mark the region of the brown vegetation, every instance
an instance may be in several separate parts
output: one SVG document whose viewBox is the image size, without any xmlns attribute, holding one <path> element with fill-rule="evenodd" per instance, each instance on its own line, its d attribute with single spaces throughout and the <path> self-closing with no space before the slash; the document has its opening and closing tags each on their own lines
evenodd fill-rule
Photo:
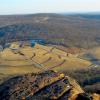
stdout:
<svg viewBox="0 0 100 100">
<path fill-rule="evenodd" d="M 0 42 L 1 44 L 8 43 L 8 41 L 16 41 L 21 40 L 36 39 L 36 38 L 41 39 L 45 39 L 46 43 L 61 45 L 65 46 L 74 47 L 90 48 L 96 46 L 98 46 L 100 43 L 100 27 L 99 29 L 100 23 L 100 19 L 95 19 L 97 18 L 92 19 L 90 18 L 94 16 L 90 15 L 91 17 L 84 17 L 79 15 L 73 16 L 68 16 L 56 14 L 37 14 L 35 15 L 31 15 L 13 16 L 0 16 Z M 88 14 L 87 16 L 89 16 Z M 99 18 L 99 15 L 98 16 Z M 47 20 L 44 20 L 45 19 Z"/>
</svg>

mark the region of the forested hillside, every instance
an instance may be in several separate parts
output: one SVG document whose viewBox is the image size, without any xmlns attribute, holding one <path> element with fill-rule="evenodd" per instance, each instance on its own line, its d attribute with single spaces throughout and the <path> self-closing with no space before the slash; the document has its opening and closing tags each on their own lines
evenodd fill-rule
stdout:
<svg viewBox="0 0 100 100">
<path fill-rule="evenodd" d="M 78 14 L 74 15 L 69 15 L 51 14 L 36 14 L 32 15 L 18 15 L 0 16 L 0 43 L 3 44 L 6 42 L 18 40 L 36 39 L 37 38 L 45 39 L 47 43 L 58 44 L 60 44 L 66 46 L 74 46 L 78 47 L 89 48 L 100 45 L 100 15 L 82 15 Z"/>
</svg>

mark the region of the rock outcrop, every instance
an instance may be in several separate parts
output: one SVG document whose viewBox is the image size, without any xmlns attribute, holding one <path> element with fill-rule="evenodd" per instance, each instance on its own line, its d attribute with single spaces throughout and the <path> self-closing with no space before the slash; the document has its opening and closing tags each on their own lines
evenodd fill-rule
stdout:
<svg viewBox="0 0 100 100">
<path fill-rule="evenodd" d="M 99 95 L 95 94 L 94 93 L 93 97 L 85 93 L 81 87 L 79 85 L 74 79 L 69 77 L 70 76 L 66 76 L 62 73 L 55 72 L 51 70 L 49 71 L 47 71 L 35 74 L 33 73 L 23 75 L 14 77 L 6 81 L 2 84 L 0 86 L 0 100 L 99 100 Z"/>
</svg>

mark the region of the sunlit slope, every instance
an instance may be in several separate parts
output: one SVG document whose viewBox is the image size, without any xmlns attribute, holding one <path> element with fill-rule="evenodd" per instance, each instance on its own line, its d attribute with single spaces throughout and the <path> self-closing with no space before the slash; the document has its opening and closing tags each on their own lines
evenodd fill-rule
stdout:
<svg viewBox="0 0 100 100">
<path fill-rule="evenodd" d="M 0 54 L 0 70 L 4 75 L 5 73 L 12 74 L 26 73 L 30 72 L 38 72 L 40 71 L 53 69 L 59 71 L 73 70 L 87 68 L 92 64 L 89 61 L 78 58 L 76 56 L 61 50 L 56 48 L 53 46 L 45 46 L 37 44 L 33 47 L 28 46 L 22 47 L 19 48 L 17 45 L 18 48 L 11 47 L 4 49 Z"/>
<path fill-rule="evenodd" d="M 100 60 L 100 47 L 95 47 L 97 48 L 93 48 L 91 51 L 90 49 L 90 53 L 97 59 Z"/>
<path fill-rule="evenodd" d="M 51 46 L 50 47 L 46 46 L 43 46 L 38 44 L 33 48 L 35 48 L 39 47 L 37 48 L 42 50 L 41 51 L 45 49 L 47 52 L 46 53 L 42 55 L 38 55 L 38 57 L 37 62 L 39 58 L 42 59 L 45 55 L 45 59 L 47 56 L 47 60 L 44 64 L 43 62 L 44 67 L 48 68 L 52 68 L 58 70 L 64 70 L 73 69 L 77 69 L 78 68 L 79 69 L 86 68 L 90 65 L 92 64 L 90 62 L 76 57 L 76 56 L 66 52 L 60 50 Z"/>
</svg>

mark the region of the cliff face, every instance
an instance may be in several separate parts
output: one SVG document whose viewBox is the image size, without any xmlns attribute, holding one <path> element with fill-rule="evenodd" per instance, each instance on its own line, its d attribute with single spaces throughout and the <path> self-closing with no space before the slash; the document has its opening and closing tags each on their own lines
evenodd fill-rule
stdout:
<svg viewBox="0 0 100 100">
<path fill-rule="evenodd" d="M 95 94 L 92 96 L 89 95 L 85 93 L 76 81 L 68 76 L 66 76 L 62 73 L 58 73 L 53 71 L 47 71 L 43 72 L 35 74 L 34 73 L 28 74 L 23 75 L 14 77 L 8 80 L 1 85 L 0 86 L 0 100 L 47 100 L 51 99 L 52 100 L 56 99 L 61 100 L 99 100 L 99 95 Z"/>
</svg>

